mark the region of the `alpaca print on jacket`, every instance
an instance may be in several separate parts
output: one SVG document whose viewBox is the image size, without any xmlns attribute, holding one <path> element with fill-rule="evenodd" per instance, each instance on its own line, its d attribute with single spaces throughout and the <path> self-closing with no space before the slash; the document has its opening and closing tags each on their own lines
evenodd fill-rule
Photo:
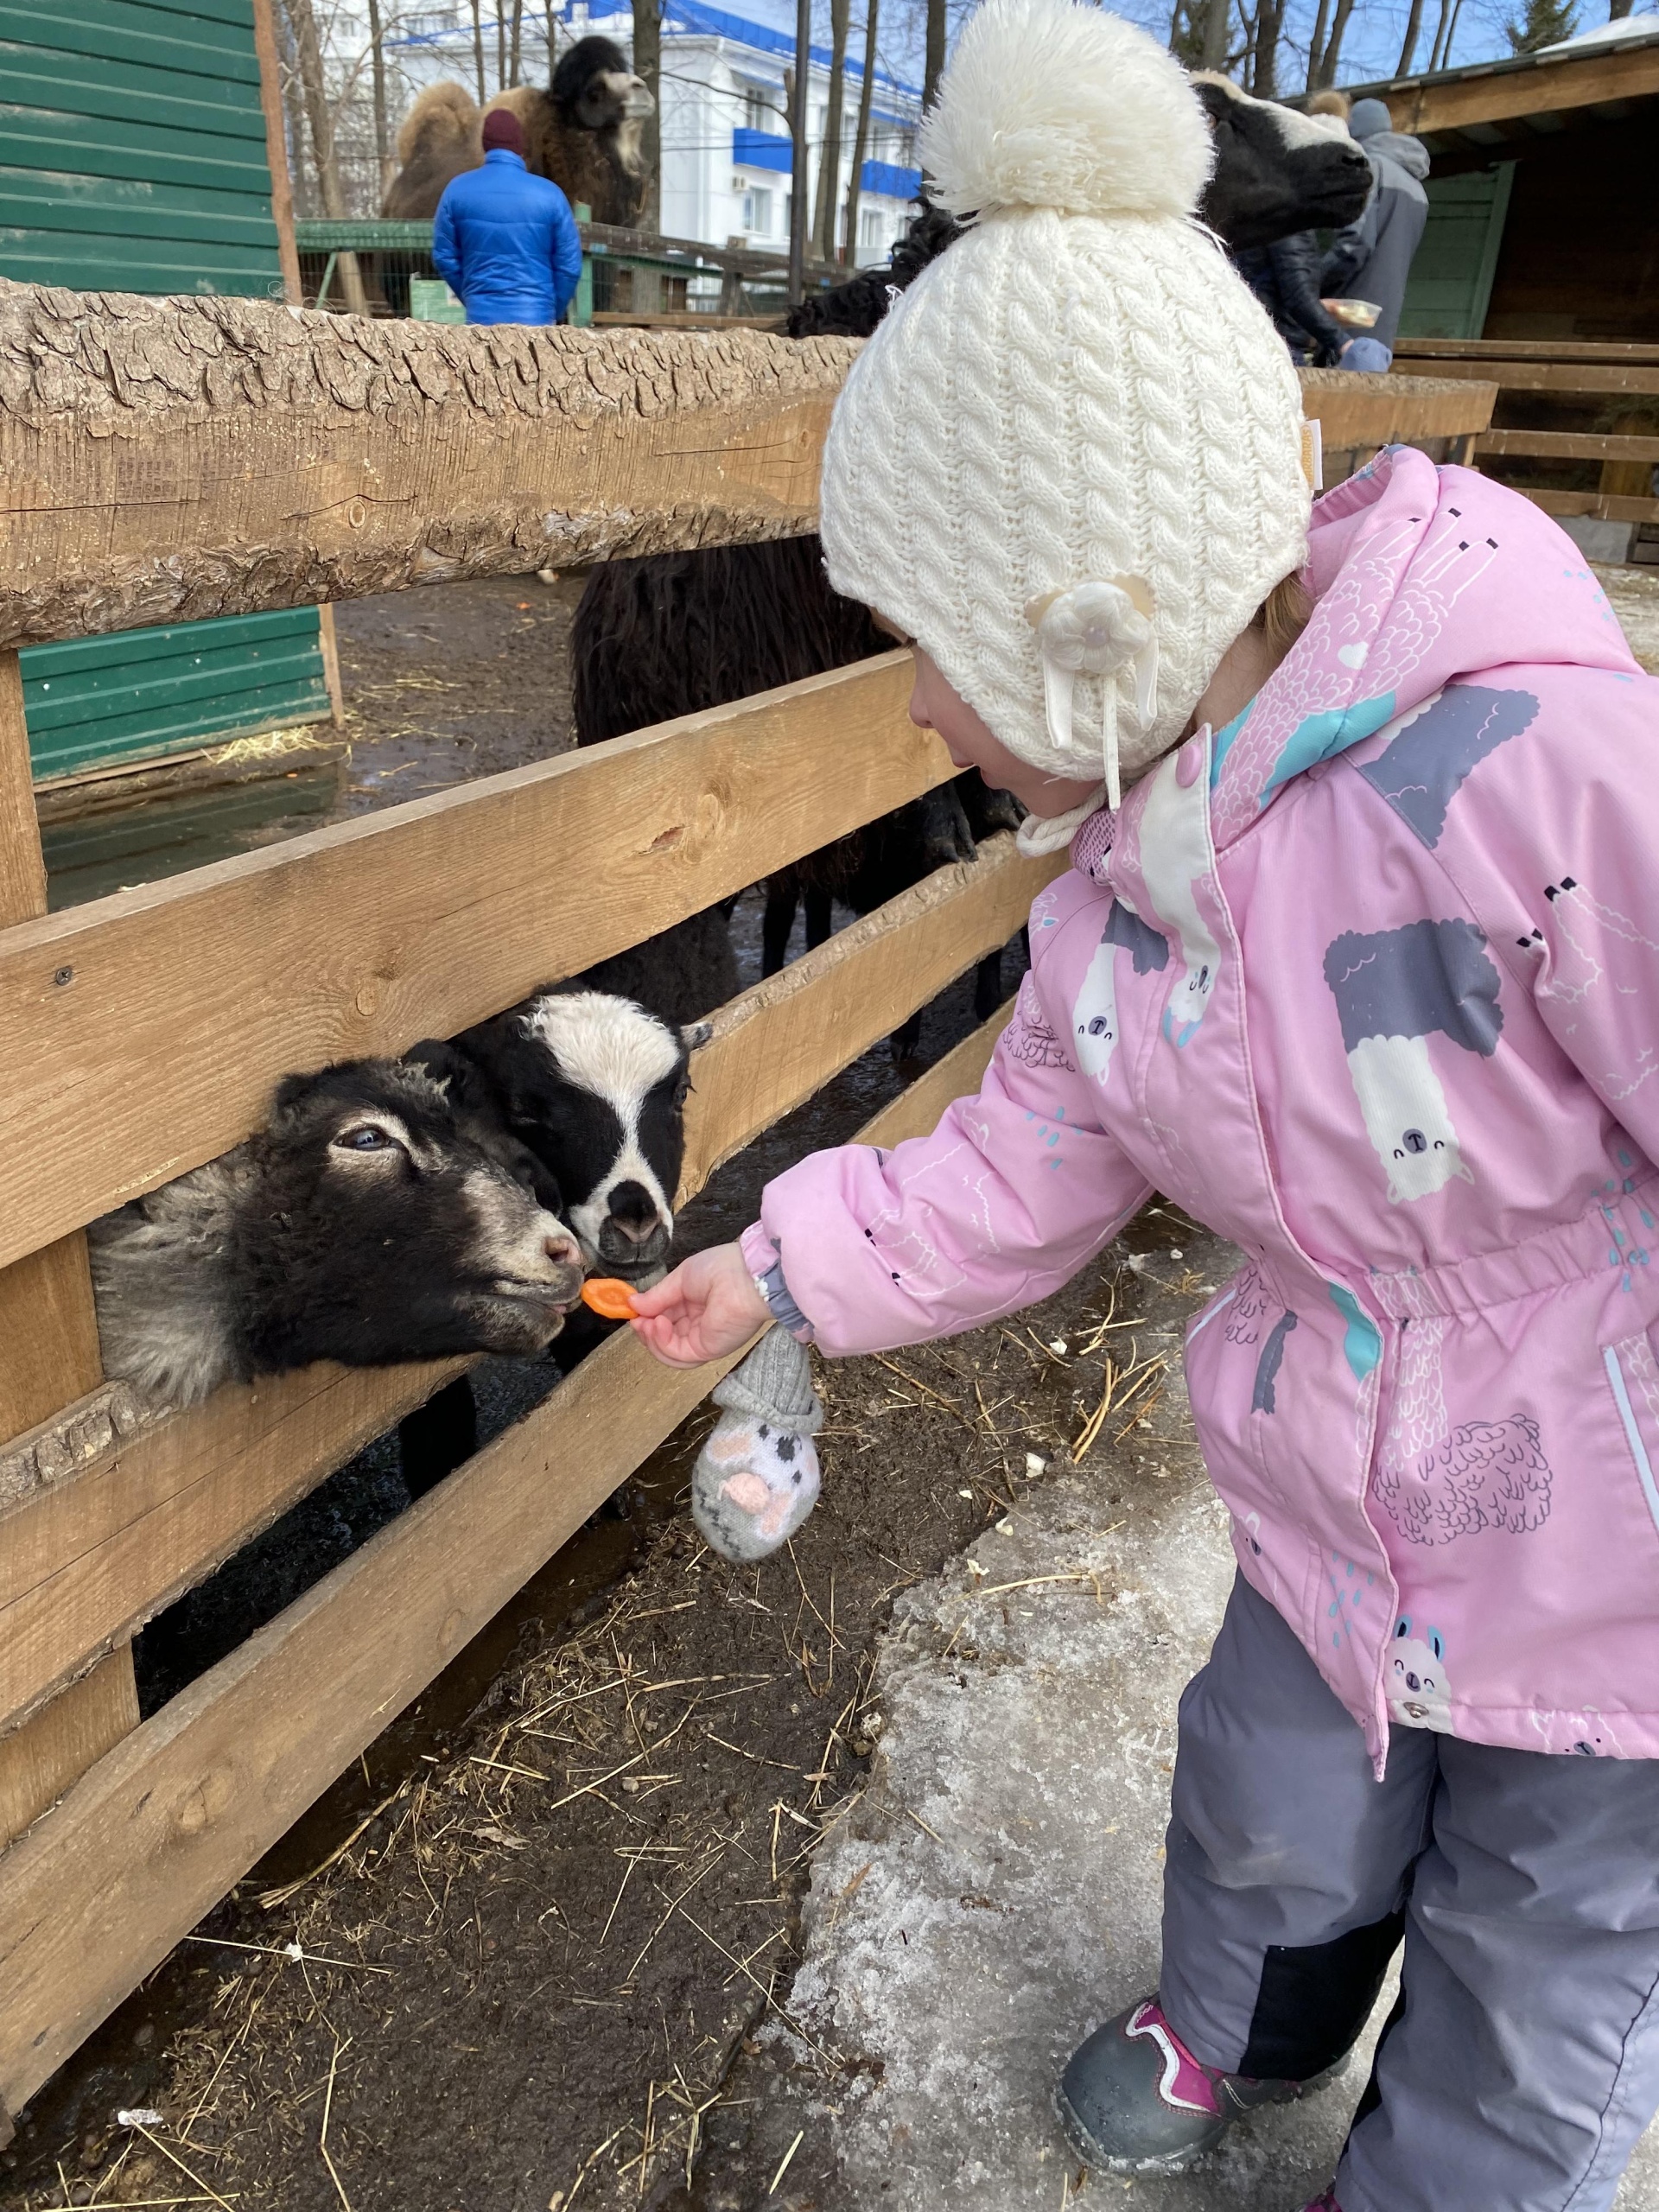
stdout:
<svg viewBox="0 0 1659 2212">
<path fill-rule="evenodd" d="M 1316 505 L 1306 577 L 1317 601 L 1307 631 L 1227 729 L 1202 729 L 1076 838 L 1072 868 L 1033 908 L 1033 973 L 977 1096 L 952 1106 L 932 1135 L 880 1154 L 855 1145 L 808 1159 L 767 1188 L 762 1216 L 793 1294 L 829 1353 L 882 1349 L 969 1327 L 1043 1297 L 1088 1264 L 1155 1187 L 1243 1250 L 1247 1269 L 1190 1331 L 1186 1370 L 1196 1424 L 1246 1579 L 1282 1611 L 1382 1760 L 1390 1725 L 1438 1726 L 1490 1745 L 1659 1758 L 1659 1271 L 1649 1265 L 1659 1185 L 1659 685 L 1641 673 L 1575 547 L 1519 493 L 1396 448 Z M 1429 1622 L 1443 1654 L 1432 1701 L 1392 1690 L 1393 1643 L 1427 1644 Z"/>
</svg>

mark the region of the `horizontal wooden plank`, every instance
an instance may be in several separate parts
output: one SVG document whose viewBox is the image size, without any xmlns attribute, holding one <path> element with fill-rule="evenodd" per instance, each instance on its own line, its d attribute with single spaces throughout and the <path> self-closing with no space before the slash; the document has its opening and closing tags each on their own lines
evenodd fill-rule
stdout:
<svg viewBox="0 0 1659 2212">
<path fill-rule="evenodd" d="M 1659 365 L 1612 363 L 1574 364 L 1548 360 L 1467 361 L 1447 359 L 1435 362 L 1437 378 L 1462 378 L 1490 384 L 1499 390 L 1573 393 L 1659 393 Z"/>
<path fill-rule="evenodd" d="M 1393 350 L 1395 361 L 1405 363 L 1408 372 L 1414 373 L 1412 365 L 1420 360 L 1435 363 L 1449 359 L 1484 361 L 1538 361 L 1587 364 L 1629 362 L 1659 364 L 1659 345 L 1573 340 L 1487 340 L 1411 337 L 1396 337 Z"/>
<path fill-rule="evenodd" d="M 1014 1014 L 1017 998 L 1010 997 L 998 1012 L 866 1122 L 857 1133 L 859 1141 L 886 1147 L 933 1129 L 946 1108 L 957 1099 L 972 1095 L 977 1089 L 997 1042 Z"/>
<path fill-rule="evenodd" d="M 1605 103 L 1637 99 L 1659 92 L 1659 45 L 1540 58 L 1518 67 L 1501 67 L 1482 73 L 1434 76 L 1384 92 L 1395 130 L 1422 135 L 1535 116 L 1560 114 Z"/>
<path fill-rule="evenodd" d="M 794 342 L 754 332 L 595 332 L 504 325 L 481 328 L 340 316 L 245 298 L 157 299 L 15 285 L 0 299 L 0 466 L 10 495 L 0 549 L 0 643 L 35 641 L 334 599 L 467 575 L 520 572 L 609 555 L 797 534 L 815 526 L 819 451 L 833 399 L 857 346 L 839 338 Z"/>
<path fill-rule="evenodd" d="M 697 1403 L 731 1362 L 683 1371 L 658 1366 L 627 1333 L 610 1339 L 551 1396 L 101 1759 L 51 1814 L 0 1858 L 0 2102 L 15 2111 L 173 1946 Z M 932 1127 L 941 1102 L 938 1069 L 860 1132 L 866 1141 L 890 1143 Z M 1000 1028 L 1001 1016 L 953 1057 L 957 1080 Z"/>
<path fill-rule="evenodd" d="M 1582 517 L 1635 524 L 1659 522 L 1659 499 L 1618 495 L 1595 492 L 1558 492 L 1519 486 L 1514 486 L 1548 513 L 1558 517 Z"/>
<path fill-rule="evenodd" d="M 422 1034 L 450 1035 L 549 979 L 579 970 L 931 787 L 952 772 L 942 744 L 908 721 L 909 656 L 897 652 L 581 753 L 563 755 L 10 929 L 0 946 L 0 1264 L 56 1239 L 116 1205 L 228 1148 L 259 1123 L 276 1079 L 340 1058 L 401 1051 Z"/>
<path fill-rule="evenodd" d="M 106 1656 L 92 1672 L 71 1687 L 23 1728 L 0 1742 L 0 1853 L 54 1804 L 81 1775 L 139 1725 L 139 1715 L 130 1646 L 124 1644 Z"/>
<path fill-rule="evenodd" d="M 1618 434 L 1562 433 L 1523 429 L 1497 429 L 1482 433 L 1477 442 L 1476 452 L 1482 456 L 1513 455 L 1541 458 L 1659 462 L 1659 437 Z"/>
<path fill-rule="evenodd" d="M 1008 938 L 1025 922 L 1033 898 L 1070 863 L 1065 852 L 1033 861 L 1019 854 L 1011 834 L 988 842 L 977 861 L 945 868 L 843 931 L 810 960 L 795 963 L 745 994 L 718 1016 L 711 1042 L 697 1056 L 687 1120 L 685 1190 L 695 1190 L 750 1138 L 753 1123 L 772 1124 L 814 1094 L 825 1081 L 827 1050 L 842 1065 L 893 1032 L 911 1011 Z"/>
<path fill-rule="evenodd" d="M 220 1391 L 208 1404 L 144 1432 L 0 1516 L 0 1730 L 16 1726 L 111 1643 L 130 1637 L 149 1618 L 465 1365 L 464 1361 L 365 1372 L 327 1365 Z M 694 1101 L 679 1204 L 694 1195 L 706 1176 L 1020 925 L 1031 899 L 1065 860 L 1024 861 L 1006 836 L 988 842 L 979 863 L 944 869 L 742 996 L 721 1013 L 715 1037 L 693 1057 Z"/>
<path fill-rule="evenodd" d="M 1305 415 L 1320 421 L 1323 446 L 1333 451 L 1460 435 L 1484 429 L 1490 422 L 1497 389 L 1459 376 L 1446 378 L 1361 374 L 1337 370 L 1299 370 Z"/>
</svg>

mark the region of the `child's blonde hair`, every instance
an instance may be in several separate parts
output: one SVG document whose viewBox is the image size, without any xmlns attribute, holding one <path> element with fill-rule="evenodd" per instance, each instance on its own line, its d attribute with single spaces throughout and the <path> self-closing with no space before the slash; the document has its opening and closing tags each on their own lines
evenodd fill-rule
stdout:
<svg viewBox="0 0 1659 2212">
<path fill-rule="evenodd" d="M 1314 601 L 1297 572 L 1293 572 L 1277 582 L 1258 609 L 1250 626 L 1261 630 L 1277 657 L 1282 658 L 1299 639 L 1311 618 Z"/>
</svg>

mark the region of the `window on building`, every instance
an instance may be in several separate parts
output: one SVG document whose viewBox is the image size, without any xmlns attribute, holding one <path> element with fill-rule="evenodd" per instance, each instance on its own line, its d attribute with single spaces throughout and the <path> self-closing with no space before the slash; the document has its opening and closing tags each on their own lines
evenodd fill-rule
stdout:
<svg viewBox="0 0 1659 2212">
<path fill-rule="evenodd" d="M 776 135 L 781 132 L 785 125 L 779 111 L 780 102 L 761 87 L 744 86 L 742 92 L 742 124 L 745 128 Z"/>
<path fill-rule="evenodd" d="M 884 219 L 878 211 L 861 211 L 859 245 L 866 249 L 878 247 L 885 242 L 882 233 Z"/>
<path fill-rule="evenodd" d="M 745 230 L 752 236 L 768 237 L 772 234 L 773 192 L 768 188 L 753 187 L 746 190 L 743 200 L 743 223 Z"/>
</svg>

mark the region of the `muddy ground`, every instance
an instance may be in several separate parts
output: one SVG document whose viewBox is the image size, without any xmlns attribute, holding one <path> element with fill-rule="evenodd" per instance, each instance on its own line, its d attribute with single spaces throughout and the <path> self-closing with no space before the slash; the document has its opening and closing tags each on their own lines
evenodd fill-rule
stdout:
<svg viewBox="0 0 1659 2212">
<path fill-rule="evenodd" d="M 873 1642 L 897 1597 L 941 1566 L 1064 1464 L 1100 1400 L 1116 1335 L 1100 1336 L 1119 1270 L 1108 1265 L 1029 1317 L 939 1348 L 824 1368 L 826 1493 L 790 1553 L 740 1571 L 706 1553 L 680 1512 L 657 1528 L 636 1567 L 552 1637 L 532 1636 L 454 1738 L 399 1770 L 370 1751 L 363 1782 L 380 1807 L 326 1866 L 280 1850 L 163 1969 L 174 2011 L 162 2035 L 136 2000 L 124 2050 L 106 2035 L 100 2075 L 74 2115 L 46 2100 L 22 2132 L 37 2183 L 26 2202 L 147 2202 L 166 2196 L 295 2208 L 398 2206 L 410 2212 L 539 2212 L 548 2205 L 759 2205 L 780 2155 L 771 2101 L 791 2076 L 732 2073 L 770 2018 L 787 2023 L 798 1911 L 813 1848 L 857 1811 L 880 1724 L 865 1700 Z M 704 1420 L 696 1420 L 640 1478 L 659 1507 L 681 1497 Z M 1118 1429 L 1159 1416 L 1157 1372 L 1104 1427 L 1092 1466 L 1108 1467 Z M 797 2156 L 795 2181 L 772 2201 L 803 2212 L 819 2197 L 820 2162 Z M 147 2136 L 111 2122 L 132 2101 L 161 2111 Z M 1185 1227 L 1153 1216 L 1140 1242 L 1179 1249 Z"/>
<path fill-rule="evenodd" d="M 545 2204 L 580 2186 L 588 2202 L 637 2202 L 708 2146 L 715 2094 L 742 2037 L 785 1999 L 793 1918 L 812 1841 L 856 1794 L 867 1752 L 857 1700 L 894 1593 L 935 1570 L 1004 1508 L 1031 1450 L 1049 1457 L 1078 1426 L 1098 1363 L 1077 1376 L 1023 1331 L 985 1344 L 975 1393 L 968 1347 L 833 1370 L 825 1455 L 831 1495 L 789 1555 L 741 1576 L 700 1550 L 683 1511 L 685 1484 L 707 1416 L 692 1421 L 550 1565 L 34 2101 L 0 2163 L 0 2201 L 40 2208 L 85 2202 L 396 2205 L 412 2212 Z M 353 758 L 338 812 L 358 813 L 563 749 L 569 736 L 568 637 L 579 586 L 508 580 L 372 599 L 336 610 Z M 229 1578 L 217 1578 L 146 1632 L 137 1656 L 149 1712 L 394 1515 L 405 1502 L 392 1438 L 346 1467 Z M 930 1008 L 918 1058 L 899 1066 L 882 1046 L 731 1165 L 682 1218 L 684 1249 L 735 1233 L 768 1173 L 816 1145 L 840 1141 L 976 1024 L 966 982 Z M 550 1363 L 492 1361 L 479 1379 L 485 1435 L 529 1409 L 557 1380 Z M 734 918 L 743 981 L 759 976 L 759 899 Z M 137 2131 L 116 2123 L 118 2111 L 159 2111 Z M 1007 989 L 1024 963 L 1017 943 L 1006 957 Z"/>
</svg>

